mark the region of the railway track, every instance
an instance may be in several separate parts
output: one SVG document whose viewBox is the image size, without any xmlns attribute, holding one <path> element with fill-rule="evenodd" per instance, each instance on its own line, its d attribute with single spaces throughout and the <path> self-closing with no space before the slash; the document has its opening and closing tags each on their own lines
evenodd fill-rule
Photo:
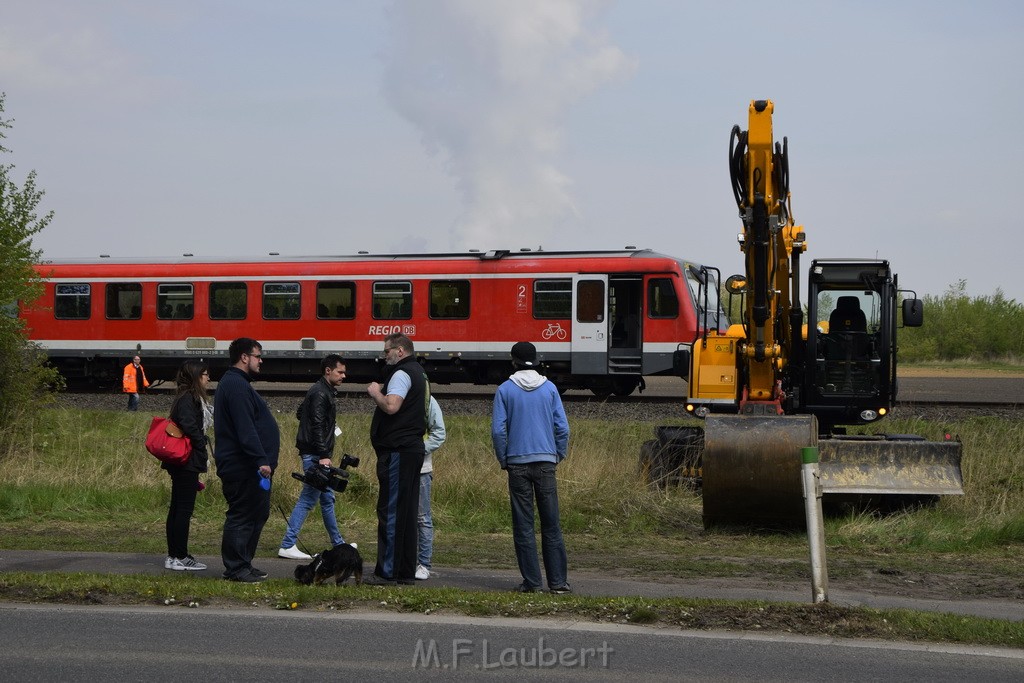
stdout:
<svg viewBox="0 0 1024 683">
<path fill-rule="evenodd" d="M 985 378 L 962 378 L 951 385 L 927 378 L 908 379 L 896 403 L 896 408 L 938 408 L 961 407 L 973 409 L 1024 410 L 1024 379 L 1016 378 L 994 380 Z M 680 405 L 686 385 L 676 378 L 652 378 L 645 392 L 636 392 L 626 397 L 612 395 L 598 396 L 588 390 L 568 390 L 561 396 L 565 404 L 645 405 L 649 406 Z M 432 391 L 437 397 L 457 401 L 489 401 L 498 387 L 487 385 L 450 384 L 432 384 Z M 304 396 L 309 384 L 303 383 L 255 382 L 254 387 L 265 397 L 298 398 Z M 339 399 L 365 397 L 365 384 L 343 384 L 338 390 Z M 164 381 L 150 388 L 149 393 L 155 395 L 173 392 L 173 385 Z M 83 390 L 74 393 L 100 396 L 108 392 L 120 397 L 118 391 L 101 392 Z M 1002 397 L 995 400 L 991 396 Z"/>
<path fill-rule="evenodd" d="M 1024 410 L 1024 401 L 961 398 L 949 397 L 945 398 L 909 398 L 896 401 L 895 406 L 899 408 L 928 407 L 961 407 L 975 409 L 991 408 L 1001 410 Z M 679 405 L 684 401 L 680 395 L 635 394 L 627 397 L 612 396 L 602 397 L 586 391 L 569 391 L 562 395 L 563 403 L 595 403 L 613 405 L 630 405 L 638 403 L 648 405 Z M 435 396 L 448 400 L 467 401 L 490 401 L 497 387 L 480 387 L 473 391 L 451 390 L 445 385 L 436 385 L 431 388 Z M 259 393 L 265 397 L 290 398 L 301 398 L 306 394 L 306 388 L 269 384 L 258 387 Z M 358 390 L 355 386 L 343 387 L 338 393 L 339 399 L 363 397 L 365 390 L 360 384 Z M 113 392 L 75 391 L 66 393 L 82 397 L 82 402 L 87 402 L 89 396 L 97 397 L 98 402 Z M 171 395 L 172 389 L 168 387 L 157 387 L 148 393 L 153 396 Z M 118 393 L 112 395 L 120 397 Z"/>
<path fill-rule="evenodd" d="M 566 411 L 570 418 L 605 420 L 632 420 L 657 423 L 683 418 L 682 400 L 679 396 L 645 394 L 636 396 L 599 398 L 588 392 L 571 391 L 562 396 Z M 999 417 L 1012 420 L 1024 420 L 1024 402 L 977 399 L 956 400 L 949 397 L 911 398 L 896 403 L 893 418 L 910 417 L 939 422 L 950 422 L 970 417 Z M 435 394 L 441 402 L 446 415 L 489 415 L 494 387 L 474 387 L 471 392 L 441 385 L 435 388 Z M 60 405 L 82 409 L 125 410 L 126 400 L 122 394 L 110 392 L 94 393 L 62 393 L 58 399 Z M 296 386 L 269 385 L 257 388 L 275 411 L 282 414 L 292 414 L 306 391 Z M 352 385 L 338 393 L 339 415 L 369 413 L 373 407 L 362 386 Z M 164 415 L 169 410 L 173 395 L 169 387 L 159 387 L 142 396 L 141 412 Z"/>
</svg>

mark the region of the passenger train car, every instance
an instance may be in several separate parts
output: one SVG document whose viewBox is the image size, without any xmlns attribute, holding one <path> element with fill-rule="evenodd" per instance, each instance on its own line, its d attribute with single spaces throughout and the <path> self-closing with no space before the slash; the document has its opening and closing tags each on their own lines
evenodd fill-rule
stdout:
<svg viewBox="0 0 1024 683">
<path fill-rule="evenodd" d="M 727 324 L 718 301 L 696 301 L 701 265 L 646 250 L 628 248 L 620 251 L 565 252 L 505 251 L 409 255 L 368 255 L 214 260 L 187 256 L 169 261 L 105 258 L 44 263 L 36 267 L 46 282 L 44 295 L 33 305 L 21 308 L 32 339 L 42 346 L 70 384 L 116 385 L 124 365 L 138 352 L 150 380 L 170 380 L 184 358 L 197 357 L 209 361 L 214 379 L 228 367 L 227 347 L 235 337 L 252 336 L 264 345 L 261 379 L 303 381 L 319 376 L 319 359 L 332 351 L 346 357 L 350 382 L 377 380 L 383 336 L 400 331 L 413 339 L 416 354 L 434 382 L 500 383 L 510 373 L 509 348 L 518 340 L 535 342 L 547 375 L 561 388 L 588 388 L 599 394 L 627 395 L 643 384 L 643 376 L 679 374 L 678 351 L 687 349 L 698 334 L 698 320 L 712 320 L 723 329 Z M 700 291 L 718 293 L 717 283 Z"/>
</svg>

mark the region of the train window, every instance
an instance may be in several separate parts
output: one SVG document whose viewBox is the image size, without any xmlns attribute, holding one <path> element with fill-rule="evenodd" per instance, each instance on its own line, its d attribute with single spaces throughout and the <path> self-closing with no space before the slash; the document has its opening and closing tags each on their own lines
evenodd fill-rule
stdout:
<svg viewBox="0 0 1024 683">
<path fill-rule="evenodd" d="M 111 319 L 141 319 L 142 294 L 142 286 L 138 283 L 112 283 L 106 285 L 106 318 Z"/>
<path fill-rule="evenodd" d="M 648 283 L 648 310 L 650 318 L 677 318 L 679 313 L 679 300 L 671 278 L 651 278 Z"/>
<path fill-rule="evenodd" d="M 448 281 L 431 281 L 429 295 L 429 314 L 431 318 L 444 319 L 468 319 L 470 312 L 470 284 L 468 280 L 452 280 Z"/>
<path fill-rule="evenodd" d="M 322 319 L 354 319 L 356 310 L 355 303 L 355 282 L 318 282 L 317 287 L 317 318 Z"/>
<path fill-rule="evenodd" d="M 559 279 L 555 280 L 535 280 L 533 290 L 533 314 L 536 319 L 566 319 L 571 317 L 572 284 L 570 279 Z"/>
<path fill-rule="evenodd" d="M 157 318 L 162 319 L 182 319 L 187 320 L 192 319 L 194 310 L 194 300 L 193 285 L 189 283 L 157 284 Z"/>
<path fill-rule="evenodd" d="M 209 318 L 217 320 L 240 320 L 246 318 L 247 302 L 247 287 L 245 282 L 214 282 L 210 284 L 209 303 Z"/>
<path fill-rule="evenodd" d="M 577 283 L 577 321 L 585 323 L 599 323 L 605 321 L 605 305 L 604 301 L 605 295 L 604 282 L 600 280 L 582 280 Z"/>
<path fill-rule="evenodd" d="M 91 302 L 91 285 L 86 283 L 70 283 L 66 284 L 56 284 L 55 289 L 54 314 L 57 319 L 86 319 L 90 318 Z"/>
<path fill-rule="evenodd" d="M 411 319 L 412 305 L 412 282 L 404 281 L 402 282 L 373 282 L 373 319 Z"/>
<path fill-rule="evenodd" d="M 296 282 L 265 282 L 263 286 L 263 319 L 295 320 L 300 318 L 300 284 Z"/>
</svg>

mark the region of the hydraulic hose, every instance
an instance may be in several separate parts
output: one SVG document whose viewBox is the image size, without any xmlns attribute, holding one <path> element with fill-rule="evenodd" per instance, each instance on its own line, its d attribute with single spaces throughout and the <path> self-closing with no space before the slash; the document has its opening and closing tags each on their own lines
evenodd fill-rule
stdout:
<svg viewBox="0 0 1024 683">
<path fill-rule="evenodd" d="M 729 167 L 734 196 L 738 207 L 742 209 L 746 196 L 746 177 L 745 168 L 747 141 L 748 132 L 741 129 L 739 125 L 734 125 L 730 134 Z"/>
</svg>

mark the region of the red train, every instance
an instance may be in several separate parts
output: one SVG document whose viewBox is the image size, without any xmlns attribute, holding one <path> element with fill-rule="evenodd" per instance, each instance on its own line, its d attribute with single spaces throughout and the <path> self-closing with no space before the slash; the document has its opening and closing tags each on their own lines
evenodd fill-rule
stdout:
<svg viewBox="0 0 1024 683">
<path fill-rule="evenodd" d="M 183 358 L 200 357 L 209 361 L 215 377 L 227 367 L 227 346 L 234 337 L 250 336 L 263 343 L 263 379 L 298 381 L 317 376 L 322 355 L 335 351 L 346 357 L 350 381 L 366 382 L 377 378 L 382 336 L 399 330 L 414 340 L 416 352 L 434 382 L 498 383 L 509 374 L 508 350 L 516 340 L 533 340 L 548 374 L 561 388 L 588 388 L 599 394 L 627 395 L 643 384 L 643 376 L 679 374 L 675 351 L 688 348 L 698 334 L 698 319 L 726 323 L 718 301 L 700 302 L 695 299 L 702 270 L 698 264 L 649 251 L 628 248 L 621 251 L 566 252 L 504 251 L 414 255 L 371 255 L 215 260 L 187 256 L 172 260 L 95 259 L 39 264 L 38 271 L 46 280 L 45 293 L 35 305 L 22 308 L 32 339 L 42 346 L 70 383 L 115 384 L 129 359 L 139 352 L 150 379 L 170 379 Z M 701 291 L 719 292 L 716 284 Z"/>
</svg>

